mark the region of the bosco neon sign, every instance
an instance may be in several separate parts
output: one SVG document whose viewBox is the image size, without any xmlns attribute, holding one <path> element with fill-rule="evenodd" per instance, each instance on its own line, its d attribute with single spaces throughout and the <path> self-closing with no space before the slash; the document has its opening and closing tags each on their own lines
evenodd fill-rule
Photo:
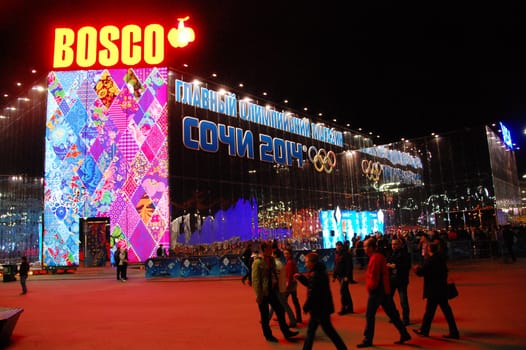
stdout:
<svg viewBox="0 0 526 350">
<path fill-rule="evenodd" d="M 148 24 L 143 29 L 140 25 L 130 24 L 120 28 L 113 25 L 102 26 L 99 30 L 91 26 L 80 27 L 76 32 L 70 28 L 56 28 L 54 34 L 53 68 L 58 69 L 76 66 L 83 68 L 88 68 L 99 65 L 105 67 L 113 67 L 118 65 L 133 66 L 140 64 L 151 65 L 159 65 L 165 60 L 165 42 L 168 41 L 169 45 L 175 48 L 182 48 L 195 40 L 195 34 L 192 28 L 186 27 L 184 23 L 190 17 L 178 18 L 178 28 L 171 28 L 165 36 L 165 28 L 159 24 Z"/>
</svg>

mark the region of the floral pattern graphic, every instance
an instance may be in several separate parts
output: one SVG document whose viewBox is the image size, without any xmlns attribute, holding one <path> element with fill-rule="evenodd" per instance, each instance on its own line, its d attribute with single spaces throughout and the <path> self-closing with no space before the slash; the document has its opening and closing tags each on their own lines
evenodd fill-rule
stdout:
<svg viewBox="0 0 526 350">
<path fill-rule="evenodd" d="M 115 83 L 112 79 L 108 71 L 106 69 L 102 75 L 100 79 L 95 86 L 95 90 L 100 100 L 105 107 L 109 108 L 115 98 L 119 93 L 119 89 Z"/>
</svg>

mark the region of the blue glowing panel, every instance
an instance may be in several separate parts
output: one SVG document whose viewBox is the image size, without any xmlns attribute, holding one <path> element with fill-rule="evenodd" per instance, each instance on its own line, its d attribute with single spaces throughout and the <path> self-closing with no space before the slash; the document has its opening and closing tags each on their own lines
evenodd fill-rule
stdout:
<svg viewBox="0 0 526 350">
<path fill-rule="evenodd" d="M 504 144 L 510 149 L 513 149 L 513 143 L 510 130 L 501 122 L 500 121 L 500 125 L 503 139 Z"/>
<path fill-rule="evenodd" d="M 359 236 L 363 237 L 372 233 L 379 232 L 384 232 L 384 224 L 382 212 L 370 211 L 363 211 L 341 210 L 337 209 L 335 210 L 322 210 L 319 215 L 323 238 L 323 248 L 334 248 L 337 241 L 351 240 L 355 236 Z"/>
<path fill-rule="evenodd" d="M 190 245 L 207 244 L 233 239 L 244 241 L 253 239 L 257 234 L 258 221 L 257 210 L 258 207 L 255 199 L 250 200 L 238 199 L 236 203 L 230 207 L 224 210 L 219 210 L 214 213 L 208 213 L 204 215 L 198 211 L 193 213 L 188 212 L 173 219 L 171 225 L 171 240 L 170 245 L 174 247 L 181 243 Z"/>
</svg>

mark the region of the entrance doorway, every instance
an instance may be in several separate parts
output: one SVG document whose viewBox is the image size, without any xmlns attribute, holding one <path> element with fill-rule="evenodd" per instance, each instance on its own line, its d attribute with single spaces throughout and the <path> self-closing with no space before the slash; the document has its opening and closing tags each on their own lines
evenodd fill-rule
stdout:
<svg viewBox="0 0 526 350">
<path fill-rule="evenodd" d="M 80 225 L 79 265 L 83 265 L 85 267 L 101 267 L 110 262 L 110 222 L 109 218 L 88 218 L 84 219 L 80 218 Z"/>
</svg>

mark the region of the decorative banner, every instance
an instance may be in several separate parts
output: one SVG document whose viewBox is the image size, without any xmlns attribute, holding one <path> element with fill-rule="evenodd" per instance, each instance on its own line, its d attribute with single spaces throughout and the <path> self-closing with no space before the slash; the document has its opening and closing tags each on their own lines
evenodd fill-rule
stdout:
<svg viewBox="0 0 526 350">
<path fill-rule="evenodd" d="M 150 258 L 145 263 L 145 278 L 159 277 L 172 278 L 186 278 L 230 276 L 242 276 L 247 272 L 247 268 L 241 262 L 240 256 L 235 254 L 229 254 L 221 256 L 217 255 L 197 256 L 188 256 L 168 258 Z M 316 249 L 321 261 L 326 265 L 328 271 L 334 270 L 335 256 L 335 249 Z M 308 272 L 305 264 L 305 257 L 310 251 L 307 250 L 303 251 L 293 251 L 293 257 L 300 273 Z"/>
</svg>

